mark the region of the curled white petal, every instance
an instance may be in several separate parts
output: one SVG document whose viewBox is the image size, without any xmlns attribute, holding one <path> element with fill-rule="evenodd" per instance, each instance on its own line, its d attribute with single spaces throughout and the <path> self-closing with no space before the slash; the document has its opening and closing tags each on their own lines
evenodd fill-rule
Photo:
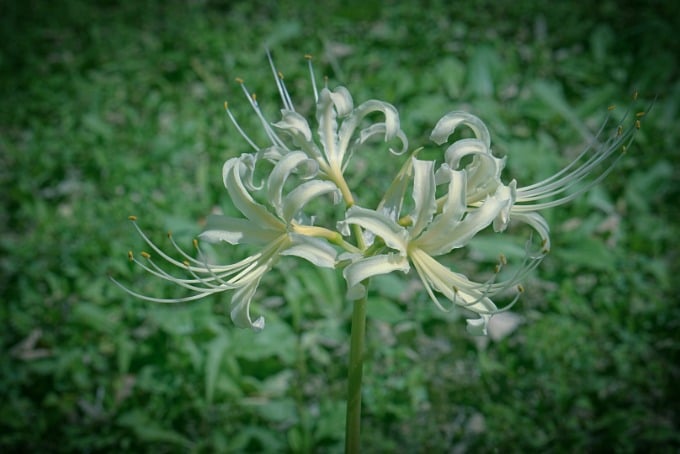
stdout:
<svg viewBox="0 0 680 454">
<path fill-rule="evenodd" d="M 461 125 L 469 127 L 473 132 L 477 139 L 481 140 L 488 147 L 490 147 L 490 134 L 485 124 L 476 116 L 467 112 L 461 111 L 453 111 L 443 116 L 437 123 L 431 134 L 430 139 L 439 145 L 445 143 L 453 132 Z"/>
<path fill-rule="evenodd" d="M 408 232 L 394 221 L 383 214 L 378 212 L 360 207 L 356 205 L 351 207 L 347 210 L 345 222 L 351 224 L 356 224 L 368 230 L 383 240 L 387 246 L 404 254 L 406 253 L 408 238 Z"/>
<path fill-rule="evenodd" d="M 233 203 L 240 212 L 250 220 L 264 227 L 275 229 L 280 229 L 283 223 L 278 219 L 263 206 L 255 202 L 246 189 L 241 179 L 241 172 L 243 165 L 240 158 L 233 158 L 225 162 L 223 169 L 223 177 L 225 186 Z"/>
<path fill-rule="evenodd" d="M 468 319 L 466 320 L 467 324 L 467 330 L 471 335 L 476 336 L 486 336 L 489 321 L 492 315 L 482 314 L 478 317 L 480 318 Z"/>
<path fill-rule="evenodd" d="M 305 142 L 310 142 L 312 139 L 312 135 L 311 130 L 307 121 L 303 116 L 294 111 L 283 109 L 281 110 L 282 120 L 272 125 L 288 133 L 293 137 Z"/>
<path fill-rule="evenodd" d="M 353 289 L 364 280 L 379 275 L 388 274 L 394 271 L 408 272 L 410 268 L 408 260 L 405 256 L 398 254 L 383 254 L 359 259 L 346 267 L 343 271 L 343 275 L 348 285 L 348 289 Z"/>
<path fill-rule="evenodd" d="M 330 98 L 339 117 L 344 117 L 348 115 L 353 109 L 353 101 L 352 97 L 350 93 L 346 88 L 342 86 L 338 86 L 335 90 L 329 92 Z"/>
<path fill-rule="evenodd" d="M 301 184 L 284 197 L 282 207 L 282 217 L 286 222 L 290 222 L 299 211 L 303 209 L 308 202 L 322 195 L 331 193 L 335 195 L 334 202 L 337 202 L 337 194 L 339 194 L 339 190 L 335 184 L 329 181 L 313 180 Z"/>
<path fill-rule="evenodd" d="M 246 285 L 236 290 L 232 296 L 231 305 L 231 310 L 230 315 L 232 320 L 237 327 L 254 329 L 255 331 L 259 331 L 263 329 L 265 325 L 265 319 L 261 316 L 254 321 L 252 320 L 250 312 L 250 304 L 259 284 L 263 271 L 259 275 Z"/>
<path fill-rule="evenodd" d="M 281 252 L 281 255 L 294 256 L 302 258 L 317 266 L 328 268 L 334 268 L 337 254 L 336 250 L 325 241 L 318 238 L 291 233 L 290 235 L 293 243 L 291 246 Z"/>
<path fill-rule="evenodd" d="M 203 240 L 214 243 L 224 241 L 233 244 L 264 244 L 272 241 L 282 233 L 280 231 L 263 228 L 249 220 L 240 218 L 235 218 L 219 215 L 209 215 L 204 231 L 198 236 Z"/>
<path fill-rule="evenodd" d="M 269 201 L 279 216 L 282 217 L 282 196 L 283 188 L 290 174 L 302 163 L 310 160 L 302 151 L 295 151 L 286 155 L 278 162 L 277 162 L 269 176 L 267 184 L 267 193 Z"/>
</svg>

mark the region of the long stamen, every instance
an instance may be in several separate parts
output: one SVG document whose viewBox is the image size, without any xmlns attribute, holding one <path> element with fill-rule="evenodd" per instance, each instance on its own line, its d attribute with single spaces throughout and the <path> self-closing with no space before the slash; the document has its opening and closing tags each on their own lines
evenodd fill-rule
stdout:
<svg viewBox="0 0 680 454">
<path fill-rule="evenodd" d="M 282 101 L 286 109 L 291 111 L 295 111 L 292 101 L 288 92 L 285 86 L 282 73 L 276 70 L 270 51 L 267 48 L 266 53 L 267 57 Z"/>
<path fill-rule="evenodd" d="M 246 141 L 255 151 L 260 151 L 261 148 L 254 143 L 240 126 L 231 112 L 228 107 L 228 104 L 225 100 L 224 104 L 224 108 L 232 123 L 236 128 L 239 133 Z"/>
<path fill-rule="evenodd" d="M 243 79 L 237 78 L 236 82 L 240 84 L 251 106 L 260 120 L 262 126 L 267 136 L 274 146 L 277 146 L 287 151 L 290 151 L 283 141 L 278 136 L 272 128 L 259 107 L 255 94 L 250 93 L 244 83 Z"/>
<path fill-rule="evenodd" d="M 314 74 L 312 61 L 313 57 L 309 54 L 305 54 L 304 57 L 308 62 L 308 66 L 310 74 L 310 79 L 312 83 L 313 92 L 314 94 L 315 104 L 319 103 L 318 102 L 318 97 L 319 97 L 315 78 Z"/>
<path fill-rule="evenodd" d="M 633 125 L 624 131 L 623 124 L 629 113 L 626 113 L 617 128 L 617 132 L 595 148 L 595 152 L 584 163 L 578 164 L 580 160 L 594 149 L 593 145 L 586 147 L 575 160 L 556 174 L 549 178 L 533 185 L 518 189 L 517 202 L 512 211 L 519 212 L 534 211 L 563 204 L 573 200 L 599 183 L 613 170 L 615 164 L 621 159 L 622 153 L 617 156 L 604 171 L 591 181 L 571 194 L 564 195 L 555 200 L 530 204 L 526 202 L 539 201 L 565 193 L 582 181 L 597 167 L 619 150 L 624 152 L 632 142 L 635 134 L 639 127 L 639 118 L 645 115 L 645 111 L 634 114 L 637 119 Z M 609 115 L 595 137 L 600 137 L 609 119 Z M 613 111 L 613 106 L 608 109 Z"/>
</svg>

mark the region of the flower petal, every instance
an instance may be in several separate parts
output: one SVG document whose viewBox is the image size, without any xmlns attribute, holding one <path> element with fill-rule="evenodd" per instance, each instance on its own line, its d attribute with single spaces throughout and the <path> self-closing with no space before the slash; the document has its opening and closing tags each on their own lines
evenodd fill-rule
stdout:
<svg viewBox="0 0 680 454">
<path fill-rule="evenodd" d="M 209 215 L 204 231 L 198 236 L 203 240 L 214 243 L 221 241 L 225 241 L 231 244 L 264 244 L 273 241 L 276 237 L 281 235 L 281 231 L 264 228 L 247 219 L 235 218 L 219 215 Z"/>
<path fill-rule="evenodd" d="M 342 118 L 349 114 L 353 109 L 353 100 L 351 95 L 349 91 L 343 86 L 338 86 L 335 90 L 329 91 L 330 97 L 332 101 L 338 116 Z"/>
<path fill-rule="evenodd" d="M 261 315 L 253 322 L 249 311 L 251 301 L 256 291 L 262 276 L 269 268 L 259 271 L 256 277 L 246 285 L 235 291 L 232 297 L 230 306 L 231 310 L 230 316 L 235 325 L 242 328 L 251 328 L 256 331 L 261 331 L 265 325 L 265 320 Z"/>
<path fill-rule="evenodd" d="M 332 93 L 329 89 L 325 88 L 320 92 L 316 110 L 316 114 L 318 125 L 318 133 L 328 165 L 332 168 L 340 170 L 340 162 L 337 157 L 337 114 L 332 97 Z"/>
<path fill-rule="evenodd" d="M 371 277 L 378 275 L 388 274 L 394 271 L 408 272 L 410 268 L 408 260 L 405 256 L 398 254 L 383 254 L 359 259 L 346 267 L 343 271 L 343 275 L 347 283 L 348 289 L 348 297 L 352 296 L 352 299 L 357 299 L 363 296 L 361 282 Z"/>
<path fill-rule="evenodd" d="M 413 199 L 415 203 L 415 207 L 413 217 L 415 221 L 410 233 L 411 237 L 417 237 L 430 221 L 437 208 L 435 197 L 436 186 L 434 172 L 434 161 L 425 161 L 412 158 L 414 170 Z"/>
<path fill-rule="evenodd" d="M 302 142 L 310 142 L 312 139 L 312 135 L 311 130 L 307 121 L 304 117 L 297 112 L 285 109 L 281 109 L 282 120 L 272 125 L 290 134 L 293 138 Z"/>
<path fill-rule="evenodd" d="M 241 178 L 241 171 L 245 170 L 245 165 L 242 163 L 240 158 L 232 158 L 225 162 L 223 169 L 223 177 L 225 185 L 232 201 L 238 210 L 251 221 L 266 228 L 274 230 L 278 229 L 281 230 L 285 229 L 285 225 L 272 214 L 263 206 L 255 202 L 246 189 Z"/>
<path fill-rule="evenodd" d="M 294 256 L 302 258 L 319 267 L 334 268 L 336 263 L 337 251 L 324 240 L 318 238 L 301 235 L 291 232 L 290 236 L 293 242 L 291 246 L 281 252 L 281 255 Z"/>
<path fill-rule="evenodd" d="M 443 295 L 454 304 L 469 311 L 479 314 L 492 314 L 497 311 L 495 304 L 482 292 L 483 286 L 470 281 L 463 275 L 454 272 L 445 266 L 421 249 L 414 248 L 409 256 L 427 291 L 435 305 L 442 310 L 446 311 L 434 294 L 433 290 Z"/>
<path fill-rule="evenodd" d="M 476 116 L 464 111 L 454 111 L 448 113 L 441 118 L 437 123 L 431 134 L 430 139 L 439 145 L 445 143 L 453 132 L 461 125 L 468 126 L 474 133 L 477 139 L 481 140 L 487 147 L 490 147 L 490 134 L 485 124 Z"/>
<path fill-rule="evenodd" d="M 460 222 L 450 231 L 446 237 L 440 236 L 436 237 L 430 236 L 425 236 L 416 240 L 417 245 L 433 256 L 441 255 L 450 252 L 452 249 L 461 247 L 468 243 L 471 238 L 492 223 L 499 213 L 508 203 L 508 199 L 502 199 L 499 197 L 493 196 L 487 198 L 485 202 L 478 208 L 466 215 L 464 219 Z"/>
<path fill-rule="evenodd" d="M 346 213 L 345 223 L 358 225 L 363 228 L 368 230 L 383 240 L 387 246 L 398 251 L 403 254 L 406 253 L 408 238 L 408 232 L 394 221 L 385 215 L 376 211 L 363 208 L 356 205 L 349 208 Z"/>
<path fill-rule="evenodd" d="M 417 240 L 418 245 L 428 251 L 436 250 L 439 245 L 443 245 L 449 242 L 467 209 L 466 199 L 466 173 L 463 171 L 456 171 L 446 167 L 442 167 L 439 172 L 448 172 L 448 178 L 449 183 L 448 190 L 441 213 L 434 219 L 425 232 L 420 235 Z"/>
<path fill-rule="evenodd" d="M 272 125 L 288 134 L 292 139 L 293 143 L 303 151 L 311 158 L 320 161 L 322 156 L 321 152 L 318 147 L 313 141 L 311 130 L 309 124 L 305 118 L 296 112 L 285 109 L 281 110 L 282 120 Z"/>
<path fill-rule="evenodd" d="M 476 336 L 486 336 L 488 324 L 491 318 L 491 315 L 484 314 L 480 314 L 479 318 L 471 319 L 466 319 L 467 325 L 467 330 L 471 335 Z"/>
<path fill-rule="evenodd" d="M 322 195 L 330 193 L 337 194 L 334 198 L 334 203 L 338 201 L 339 190 L 335 184 L 331 181 L 313 180 L 301 184 L 284 197 L 282 207 L 282 217 L 288 224 L 299 211 L 303 209 L 306 204 L 313 199 Z"/>
<path fill-rule="evenodd" d="M 463 158 L 473 156 L 472 162 L 465 166 L 467 174 L 467 200 L 468 204 L 474 203 L 493 193 L 501 182 L 500 177 L 505 164 L 505 158 L 500 159 L 493 156 L 489 147 L 482 141 L 478 139 L 461 139 L 452 144 L 446 151 L 445 158 L 446 163 L 453 169 L 458 169 Z"/>
<path fill-rule="evenodd" d="M 268 200 L 275 210 L 279 217 L 283 218 L 282 196 L 283 188 L 289 176 L 297 167 L 306 162 L 310 162 L 316 164 L 316 162 L 308 158 L 305 153 L 298 151 L 288 153 L 275 165 L 267 181 L 267 192 Z"/>
<path fill-rule="evenodd" d="M 406 191 L 411 179 L 413 175 L 413 159 L 408 159 L 404 164 L 386 192 L 378 206 L 377 211 L 385 215 L 389 218 L 396 222 L 400 217 Z"/>
<path fill-rule="evenodd" d="M 343 165 L 344 155 L 348 149 L 350 141 L 353 136 L 356 129 L 361 123 L 366 116 L 374 112 L 380 112 L 384 114 L 385 118 L 384 123 L 378 123 L 384 125 L 385 140 L 386 142 L 396 137 L 401 130 L 398 113 L 395 107 L 388 103 L 375 100 L 369 100 L 358 106 L 343 122 L 338 134 L 338 155 L 336 158 L 339 164 Z M 375 132 L 368 126 L 366 134 L 372 135 Z M 381 125 L 380 129 L 384 128 Z"/>
</svg>

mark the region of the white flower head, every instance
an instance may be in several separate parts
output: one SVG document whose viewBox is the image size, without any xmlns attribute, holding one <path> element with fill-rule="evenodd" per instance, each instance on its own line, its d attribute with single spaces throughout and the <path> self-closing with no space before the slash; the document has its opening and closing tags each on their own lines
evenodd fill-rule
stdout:
<svg viewBox="0 0 680 454">
<path fill-rule="evenodd" d="M 153 261 L 151 254 L 143 252 L 144 261 L 139 260 L 130 252 L 130 259 L 152 274 L 189 290 L 191 295 L 183 298 L 161 299 L 134 292 L 114 281 L 134 296 L 154 302 L 174 303 L 199 299 L 219 292 L 234 291 L 231 303 L 231 318 L 238 327 L 264 328 L 264 318 L 251 319 L 250 304 L 263 275 L 273 267 L 281 256 L 295 256 L 306 259 L 317 266 L 331 268 L 335 266 L 336 250 L 322 236 L 328 236 L 326 229 L 298 223 L 303 218 L 302 210 L 309 201 L 325 194 L 337 194 L 338 189 L 332 182 L 310 179 L 301 183 L 284 195 L 284 186 L 291 175 L 299 169 L 305 169 L 311 162 L 303 152 L 290 152 L 276 163 L 262 189 L 266 194 L 268 206 L 255 202 L 246 186 L 252 186 L 254 168 L 250 154 L 228 160 L 223 166 L 223 179 L 231 200 L 245 218 L 236 218 L 219 215 L 210 215 L 204 231 L 200 236 L 201 240 L 214 243 L 223 241 L 233 245 L 254 245 L 260 248 L 257 252 L 239 262 L 227 265 L 213 265 L 208 263 L 201 252 L 198 241 L 193 241 L 198 254 L 197 259 L 181 249 L 169 234 L 170 240 L 180 256 L 179 260 L 163 252 L 138 226 L 135 217 L 131 217 L 134 226 L 155 254 L 189 274 L 189 277 L 178 277 L 167 272 Z"/>
<path fill-rule="evenodd" d="M 350 300 L 366 296 L 365 281 L 374 276 L 414 268 L 431 300 L 442 310 L 458 307 L 469 313 L 468 330 L 474 334 L 485 334 L 490 316 L 512 306 L 524 290 L 520 282 L 535 268 L 550 249 L 549 226 L 539 211 L 569 202 L 602 180 L 632 141 L 644 112 L 636 113 L 629 128 L 620 123 L 611 137 L 604 138 L 607 122 L 579 157 L 555 175 L 530 186 L 519 186 L 514 179 L 506 184 L 501 179 L 506 160 L 492 154 L 490 131 L 478 116 L 456 110 L 441 117 L 429 137 L 437 146 L 446 146 L 441 162 L 418 159 L 419 148 L 411 153 L 375 210 L 362 205 L 348 185 L 344 176 L 354 152 L 373 137 L 400 144 L 397 150 L 385 145 L 393 156 L 407 152 L 409 142 L 401 128 L 397 109 L 389 103 L 372 99 L 356 106 L 346 87 L 318 89 L 310 57 L 308 57 L 315 111 L 312 123 L 297 111 L 281 75 L 268 52 L 268 60 L 281 99 L 280 120 L 269 121 L 241 78 L 237 79 L 264 132 L 267 142 L 261 146 L 244 131 L 225 102 L 225 110 L 234 127 L 254 152 L 225 161 L 222 177 L 230 199 L 242 217 L 210 216 L 200 239 L 207 242 L 249 246 L 257 251 L 240 261 L 226 265 L 209 264 L 195 239 L 196 254 L 188 254 L 168 235 L 179 259 L 168 254 L 148 238 L 131 216 L 132 223 L 154 254 L 185 273 L 179 278 L 154 261 L 150 252 L 143 252 L 141 261 L 130 252 L 129 258 L 153 275 L 185 288 L 192 293 L 183 298 L 163 299 L 142 295 L 116 283 L 134 296 L 157 302 L 177 302 L 193 300 L 232 290 L 231 317 L 237 326 L 263 329 L 264 318 L 252 319 L 250 306 L 263 276 L 284 256 L 296 256 L 321 267 L 342 268 Z M 541 248 L 536 251 L 528 240 L 525 257 L 515 273 L 503 280 L 498 275 L 506 260 L 501 256 L 493 277 L 479 283 L 445 265 L 440 258 L 468 244 L 480 232 L 490 228 L 497 233 L 503 232 L 512 221 L 527 224 L 541 239 Z M 310 201 L 329 195 L 335 203 L 344 202 L 344 216 L 334 221 L 336 230 L 315 225 L 314 217 L 303 212 Z M 516 297 L 501 310 L 492 299 L 510 289 Z M 460 126 L 470 128 L 474 137 L 447 142 Z M 255 170 L 266 164 L 272 169 L 261 181 L 256 181 Z M 409 190 L 413 204 L 404 203 Z M 355 243 L 343 239 L 351 234 Z"/>
<path fill-rule="evenodd" d="M 235 127 L 260 157 L 275 161 L 294 150 L 299 150 L 318 163 L 320 175 L 336 183 L 346 201 L 350 202 L 352 196 L 343 175 L 352 156 L 359 147 L 374 137 L 382 137 L 386 143 L 396 139 L 402 144 L 398 150 L 389 147 L 390 153 L 397 155 L 402 154 L 408 149 L 408 141 L 400 126 L 399 116 L 395 107 L 388 103 L 376 100 L 368 100 L 355 107 L 352 96 L 345 87 L 340 86 L 332 90 L 325 86 L 318 92 L 311 61 L 311 56 L 307 56 L 316 109 L 315 119 L 316 125 L 316 135 L 307 119 L 296 111 L 291 97 L 285 85 L 282 73 L 277 70 L 269 53 L 267 53 L 271 69 L 275 79 L 282 103 L 281 120 L 271 123 L 262 112 L 254 95 L 249 92 L 241 78 L 237 80 L 259 119 L 268 139 L 268 143 L 263 146 L 257 145 L 240 126 L 235 117 L 225 104 L 227 114 Z M 363 122 L 367 116 L 374 113 L 381 113 L 384 119 L 364 127 Z"/>
</svg>

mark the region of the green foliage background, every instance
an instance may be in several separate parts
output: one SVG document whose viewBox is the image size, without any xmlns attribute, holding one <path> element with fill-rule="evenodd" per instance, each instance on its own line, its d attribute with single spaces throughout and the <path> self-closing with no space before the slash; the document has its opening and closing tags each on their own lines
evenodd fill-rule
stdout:
<svg viewBox="0 0 680 454">
<path fill-rule="evenodd" d="M 613 102 L 623 112 L 635 87 L 646 100 L 656 99 L 633 148 L 606 181 L 581 200 L 546 214 L 553 228 L 554 250 L 526 286 L 527 292 L 513 311 L 522 317 L 520 326 L 503 340 L 476 341 L 465 334 L 464 323 L 454 314 L 439 314 L 409 277 L 376 280 L 370 302 L 364 397 L 363 442 L 366 452 L 483 452 L 674 451 L 679 449 L 680 312 L 677 297 L 680 134 L 677 125 L 680 96 L 676 7 L 670 2 L 544 2 L 446 1 L 240 2 L 197 0 L 160 2 L 7 0 L 0 3 L 0 229 L 0 342 L 0 449 L 4 452 L 207 452 L 252 451 L 334 452 L 342 449 L 349 309 L 339 277 L 288 259 L 266 278 L 254 307 L 267 315 L 268 328 L 260 334 L 235 329 L 228 318 L 228 295 L 174 308 L 134 300 L 109 283 L 109 272 L 145 294 L 177 294 L 129 265 L 125 253 L 142 245 L 125 219 L 131 213 L 161 243 L 168 228 L 186 245 L 214 206 L 230 209 L 219 178 L 223 161 L 249 150 L 225 118 L 222 103 L 226 99 L 248 131 L 256 131 L 256 122 L 233 77 L 243 77 L 272 119 L 280 106 L 262 48 L 270 47 L 300 109 L 309 112 L 312 98 L 302 54 L 315 54 L 316 73 L 348 87 L 356 102 L 380 98 L 397 106 L 413 147 L 426 144 L 430 128 L 448 110 L 466 109 L 483 118 L 491 128 L 494 150 L 508 157 L 509 174 L 525 186 L 554 172 L 581 148 Z M 396 168 L 379 151 L 357 155 L 355 183 L 377 191 Z M 487 270 L 498 243 L 480 241 L 455 263 L 465 271 Z M 213 250 L 229 261 L 228 248 Z"/>
</svg>

